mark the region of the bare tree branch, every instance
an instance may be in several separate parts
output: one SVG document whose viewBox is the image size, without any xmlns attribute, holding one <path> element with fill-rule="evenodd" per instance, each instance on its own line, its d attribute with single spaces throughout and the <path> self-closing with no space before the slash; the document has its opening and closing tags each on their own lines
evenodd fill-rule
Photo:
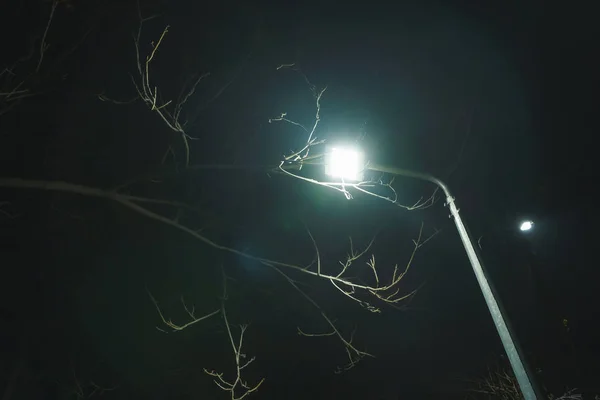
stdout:
<svg viewBox="0 0 600 400">
<path fill-rule="evenodd" d="M 42 71 L 42 67 L 46 59 L 45 55 L 49 47 L 48 38 L 51 26 L 55 18 L 56 12 L 60 4 L 66 4 L 67 0 L 52 0 L 52 4 L 46 24 L 39 44 L 39 48 L 36 46 L 37 40 L 36 36 L 32 38 L 32 44 L 28 53 L 9 66 L 3 66 L 0 72 L 0 116 L 8 112 L 23 99 L 38 94 L 35 90 L 36 82 Z M 54 63 L 60 62 L 66 57 L 74 52 L 85 40 L 91 31 L 90 28 L 74 45 L 55 57 Z M 35 63 L 35 66 L 29 66 L 29 62 Z M 37 61 L 33 59 L 37 53 Z"/>
<path fill-rule="evenodd" d="M 333 322 L 313 299 L 304 292 L 298 286 L 281 268 L 287 268 L 330 281 L 334 287 L 348 297 L 356 301 L 368 310 L 374 312 L 381 311 L 367 302 L 359 299 L 355 295 L 355 291 L 362 290 L 373 295 L 378 299 L 390 304 L 395 304 L 412 296 L 415 291 L 405 295 L 399 295 L 398 284 L 406 274 L 411 266 L 417 250 L 423 243 L 422 237 L 423 223 L 419 232 L 419 236 L 414 242 L 415 246 L 408 262 L 403 271 L 399 272 L 397 264 L 394 268 L 391 281 L 385 285 L 380 285 L 378 276 L 374 285 L 360 284 L 351 281 L 343 276 L 352 264 L 366 254 L 372 245 L 373 241 L 362 251 L 355 250 L 352 240 L 350 242 L 350 252 L 345 262 L 341 263 L 342 271 L 336 275 L 323 273 L 318 248 L 313 236 L 309 233 L 317 255 L 317 271 L 312 271 L 309 267 L 281 262 L 252 255 L 239 250 L 218 244 L 174 219 L 168 218 L 141 206 L 137 203 L 146 203 L 167 205 L 171 204 L 177 207 L 178 203 L 165 200 L 150 199 L 107 191 L 63 182 L 29 181 L 18 179 L 0 179 L 0 187 L 24 188 L 53 190 L 109 199 L 117 202 L 140 214 L 175 228 L 216 249 L 237 255 L 262 264 L 272 268 L 280 274 L 305 298 L 318 309 L 322 316 L 332 329 L 331 335 L 335 334 L 345 346 L 348 356 L 348 364 L 339 368 L 338 372 L 351 368 L 364 357 L 373 355 L 356 349 L 352 343 L 352 336 L 348 339 L 341 334 Z M 217 310 L 198 318 L 182 299 L 184 308 L 190 317 L 190 321 L 181 325 L 176 324 L 165 317 L 155 298 L 148 292 L 163 323 L 173 331 L 179 331 L 219 313 Z M 371 270 L 376 271 L 375 258 L 371 257 L 367 264 Z M 233 388 L 224 384 L 224 388 Z"/>
<path fill-rule="evenodd" d="M 236 368 L 236 376 L 233 381 L 229 381 L 223 378 L 223 373 L 219 373 L 212 370 L 203 369 L 205 373 L 213 377 L 216 385 L 223 390 L 229 392 L 232 400 L 240 400 L 253 392 L 257 391 L 265 379 L 263 378 L 256 384 L 252 386 L 242 379 L 242 370 L 249 366 L 255 360 L 255 356 L 244 362 L 241 360 L 247 357 L 242 351 L 243 341 L 244 335 L 248 325 L 241 325 L 241 330 L 239 339 L 237 344 L 233 337 L 230 325 L 226 314 L 225 303 L 227 299 L 227 288 L 225 275 L 223 272 L 223 293 L 221 301 L 221 308 L 214 311 L 201 317 L 196 317 L 194 307 L 188 307 L 182 295 L 181 300 L 184 309 L 190 318 L 190 321 L 182 325 L 175 324 L 170 319 L 166 319 L 155 298 L 147 288 L 147 292 L 153 303 L 162 321 L 172 332 L 184 330 L 197 323 L 220 313 L 223 317 L 227 331 L 229 340 L 233 349 Z M 157 327 L 158 331 L 169 333 L 165 330 Z M 242 391 L 241 395 L 238 393 Z"/>
<path fill-rule="evenodd" d="M 482 395 L 486 398 L 490 398 L 502 400 L 523 400 L 524 398 L 520 390 L 518 382 L 515 376 L 511 372 L 498 367 L 497 369 L 489 369 L 486 375 L 475 381 L 473 381 L 474 387 L 468 391 Z M 580 400 L 583 398 L 581 394 L 577 393 L 577 388 L 568 390 L 560 396 L 556 396 L 551 393 L 547 395 L 547 400 Z"/>
<path fill-rule="evenodd" d="M 203 235 L 199 231 L 183 225 L 175 219 L 166 217 L 140 205 L 138 203 L 158 204 L 172 206 L 177 208 L 181 207 L 181 203 L 168 200 L 147 198 L 119 193 L 60 181 L 48 181 L 26 180 L 15 178 L 0 178 L 0 187 L 46 190 L 66 192 L 93 197 L 103 198 L 114 201 L 142 215 L 177 229 L 218 250 L 234 254 L 270 267 L 274 266 L 292 269 L 310 275 L 343 285 L 354 290 L 361 289 L 370 292 L 383 300 L 382 293 L 391 289 L 398 283 L 408 270 L 411 264 L 415 254 L 421 243 L 422 226 L 415 248 L 403 273 L 397 276 L 397 267 L 395 268 L 394 277 L 390 284 L 383 286 L 361 284 L 350 281 L 339 274 L 335 275 L 311 270 L 305 266 L 283 262 L 257 256 L 229 247 L 221 245 Z"/>
<path fill-rule="evenodd" d="M 59 191 L 113 200 L 142 215 L 175 228 L 216 249 L 240 256 L 272 268 L 280 274 L 306 299 L 317 308 L 333 332 L 326 334 L 307 334 L 301 330 L 297 331 L 306 336 L 337 336 L 345 347 L 349 362 L 335 371 L 340 372 L 353 367 L 363 358 L 372 355 L 356 348 L 352 343 L 352 335 L 348 338 L 344 337 L 333 322 L 313 299 L 304 292 L 298 286 L 281 268 L 286 268 L 327 280 L 342 293 L 360 304 L 368 310 L 374 312 L 380 312 L 380 310 L 355 295 L 356 290 L 363 290 L 382 301 L 393 305 L 414 295 L 415 291 L 405 295 L 399 295 L 398 284 L 406 274 L 412 264 L 416 252 L 424 242 L 422 239 L 423 223 L 418 237 L 414 242 L 414 249 L 403 271 L 399 272 L 397 264 L 394 268 L 390 282 L 384 285 L 381 284 L 374 255 L 367 261 L 367 265 L 376 277 L 375 284 L 358 284 L 343 276 L 350 266 L 366 254 L 373 243 L 373 239 L 363 251 L 357 251 L 351 239 L 350 250 L 345 262 L 340 262 L 342 269 L 337 275 L 324 273 L 321 263 L 320 254 L 315 239 L 307 228 L 310 238 L 315 249 L 317 264 L 317 271 L 312 271 L 310 267 L 282 262 L 252 255 L 246 252 L 218 244 L 195 230 L 184 225 L 176 219 L 169 218 L 143 207 L 139 203 L 170 205 L 178 207 L 179 203 L 166 200 L 146 198 L 61 182 L 45 181 L 33 181 L 0 178 L 0 187 L 39 189 Z M 179 325 L 166 318 L 152 294 L 148 292 L 163 323 L 173 331 L 180 331 L 198 322 L 218 314 L 219 309 L 198 318 L 182 299 L 183 307 L 191 318 L 187 323 Z M 236 379 L 233 383 L 227 384 L 218 373 L 210 374 L 216 378 L 215 383 L 225 390 L 230 390 L 235 398 L 234 388 L 239 384 L 250 391 L 257 389 L 260 384 L 251 387 Z M 234 351 L 240 352 L 241 343 L 238 347 L 234 347 Z M 245 331 L 243 327 L 240 338 L 241 342 Z M 224 314 L 224 305 L 220 311 Z M 240 356 L 235 356 L 238 363 Z M 243 365 L 237 364 L 239 369 Z"/>
<path fill-rule="evenodd" d="M 300 74 L 308 85 L 315 99 L 316 105 L 316 111 L 312 128 L 310 130 L 301 124 L 286 118 L 287 113 L 282 113 L 280 117 L 269 119 L 269 123 L 280 121 L 286 122 L 300 127 L 308 134 L 306 146 L 298 152 L 294 153 L 284 158 L 287 161 L 300 161 L 309 156 L 310 148 L 315 145 L 322 143 L 316 141 L 315 133 L 320 121 L 321 101 L 322 96 L 327 89 L 327 85 L 321 89 L 318 89 L 309 81 L 307 77 L 295 63 L 291 64 L 283 64 L 276 68 L 277 70 L 286 69 L 291 69 Z M 302 155 L 299 153 L 305 153 Z"/>
<path fill-rule="evenodd" d="M 165 331 L 164 329 L 157 327 L 157 330 L 167 333 L 172 332 L 181 331 L 199 322 L 209 318 L 219 313 L 220 311 L 219 309 L 207 314 L 200 317 L 195 317 L 195 310 L 193 306 L 189 309 L 182 295 L 181 300 L 183 307 L 190 318 L 190 321 L 182 325 L 174 324 L 171 319 L 166 319 L 164 315 L 159 306 L 157 301 L 148 289 L 146 289 L 148 294 L 152 301 L 162 321 L 166 326 L 170 328 L 170 331 Z"/>
<path fill-rule="evenodd" d="M 213 377 L 214 383 L 223 390 L 229 392 L 232 400 L 240 400 L 259 389 L 265 379 L 264 377 L 254 385 L 250 385 L 242 379 L 242 370 L 255 361 L 255 357 L 252 357 L 245 362 L 242 362 L 242 359 L 248 357 L 242 352 L 243 340 L 248 325 L 241 325 L 239 339 L 236 345 L 227 316 L 225 305 L 227 298 L 227 291 L 226 278 L 223 272 L 223 296 L 220 311 L 225 323 L 229 339 L 233 350 L 236 369 L 236 378 L 232 381 L 226 380 L 221 373 L 204 368 L 204 372 L 208 375 Z"/>
<path fill-rule="evenodd" d="M 39 57 L 37 65 L 35 70 L 36 74 L 40 70 L 42 63 L 44 59 L 44 56 L 49 46 L 46 41 L 47 35 L 54 17 L 55 11 L 57 7 L 61 0 L 54 0 L 52 4 L 51 10 L 40 44 Z"/>
<path fill-rule="evenodd" d="M 359 350 L 352 344 L 354 332 L 351 335 L 347 340 L 341 333 L 331 319 L 327 316 L 318 303 L 302 290 L 298 286 L 288 275 L 275 266 L 271 267 L 284 277 L 295 289 L 319 311 L 321 315 L 332 329 L 332 331 L 328 333 L 320 333 L 316 334 L 306 333 L 298 327 L 298 334 L 309 337 L 336 336 L 338 337 L 345 347 L 346 352 L 348 356 L 348 363 L 342 366 L 338 366 L 335 371 L 337 373 L 348 370 L 356 365 L 361 360 L 365 357 L 374 357 L 372 354 Z"/>
<path fill-rule="evenodd" d="M 101 396 L 107 392 L 111 392 L 116 390 L 120 387 L 116 386 L 110 386 L 112 387 L 102 386 L 97 384 L 93 381 L 89 381 L 88 383 L 82 383 L 76 374 L 75 370 L 71 370 L 72 378 L 72 382 L 67 384 L 69 388 L 69 396 L 74 396 L 79 400 L 83 400 L 90 399 L 95 396 Z M 56 383 L 60 385 L 60 382 L 56 382 Z"/>
<path fill-rule="evenodd" d="M 132 83 L 136 90 L 138 96 L 133 99 L 123 101 L 111 99 L 102 93 L 97 96 L 102 101 L 109 101 L 116 104 L 127 104 L 132 102 L 139 98 L 143 101 L 150 111 L 154 112 L 161 118 L 168 128 L 180 136 L 184 147 L 185 166 L 188 167 L 190 160 L 190 153 L 189 140 L 195 139 L 188 135 L 185 130 L 186 122 L 181 122 L 181 114 L 184 107 L 191 96 L 193 96 L 199 83 L 211 73 L 205 73 L 196 78 L 189 88 L 182 87 L 179 97 L 175 103 L 171 100 L 163 100 L 157 85 L 153 83 L 151 76 L 151 66 L 153 61 L 157 55 L 159 49 L 168 32 L 170 25 L 166 26 L 156 42 L 151 42 L 152 49 L 143 57 L 141 49 L 141 40 L 143 24 L 155 18 L 157 16 L 143 17 L 140 5 L 138 0 L 138 10 L 139 26 L 137 32 L 134 36 L 135 55 L 138 74 L 137 78 L 131 77 Z M 174 154 L 173 148 L 169 147 L 167 154 L 170 152 Z"/>
</svg>

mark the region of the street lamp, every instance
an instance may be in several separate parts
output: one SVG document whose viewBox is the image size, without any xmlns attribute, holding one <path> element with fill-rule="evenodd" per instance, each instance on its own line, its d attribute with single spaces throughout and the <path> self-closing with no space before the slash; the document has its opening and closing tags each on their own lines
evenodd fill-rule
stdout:
<svg viewBox="0 0 600 400">
<path fill-rule="evenodd" d="M 522 232 L 526 232 L 531 230 L 533 228 L 534 224 L 532 221 L 528 220 L 524 221 L 522 221 L 519 228 Z"/>
<path fill-rule="evenodd" d="M 518 346 L 516 338 L 509 326 L 491 285 L 465 225 L 462 221 L 454 198 L 451 194 L 446 184 L 437 178 L 429 174 L 411 171 L 398 168 L 378 165 L 370 163 L 363 164 L 364 156 L 358 155 L 359 151 L 333 147 L 326 152 L 326 174 L 334 178 L 349 179 L 348 177 L 356 177 L 356 171 L 370 170 L 423 180 L 431 182 L 438 186 L 444 193 L 446 201 L 462 242 L 499 335 L 522 393 L 526 400 L 534 400 L 543 397 L 535 385 L 525 366 L 521 352 Z M 531 221 L 520 227 L 532 227 Z"/>
</svg>

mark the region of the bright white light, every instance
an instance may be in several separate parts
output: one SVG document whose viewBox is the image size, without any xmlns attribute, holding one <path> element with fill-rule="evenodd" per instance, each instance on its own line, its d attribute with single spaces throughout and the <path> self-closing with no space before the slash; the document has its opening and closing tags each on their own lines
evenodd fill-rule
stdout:
<svg viewBox="0 0 600 400">
<path fill-rule="evenodd" d="M 331 177 L 338 178 L 349 181 L 358 181 L 362 180 L 364 165 L 364 157 L 361 152 L 351 148 L 331 148 L 326 154 L 326 169 L 325 173 Z"/>
<path fill-rule="evenodd" d="M 520 226 L 520 230 L 523 231 L 528 231 L 532 229 L 534 224 L 533 223 L 532 221 L 523 221 Z"/>
</svg>

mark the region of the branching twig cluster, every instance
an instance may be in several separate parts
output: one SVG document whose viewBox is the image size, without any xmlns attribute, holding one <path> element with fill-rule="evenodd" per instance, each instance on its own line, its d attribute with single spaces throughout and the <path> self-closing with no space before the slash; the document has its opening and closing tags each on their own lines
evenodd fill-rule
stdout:
<svg viewBox="0 0 600 400">
<path fill-rule="evenodd" d="M 424 225 L 421 224 L 417 240 L 413 240 L 414 247 L 409 259 L 403 269 L 399 269 L 397 264 L 394 266 L 392 276 L 383 284 L 376 263 L 375 254 L 371 255 L 366 264 L 373 275 L 374 284 L 359 284 L 352 281 L 347 275 L 349 268 L 357 261 L 365 257 L 374 242 L 374 238 L 363 250 L 356 250 L 351 237 L 350 240 L 350 251 L 345 260 L 339 262 L 342 268 L 337 274 L 323 274 L 321 270 L 321 263 L 318 248 L 311 234 L 310 236 L 314 246 L 317 257 L 317 275 L 322 278 L 329 280 L 333 286 L 346 296 L 357 302 L 371 312 L 381 312 L 381 310 L 368 302 L 357 297 L 358 291 L 368 292 L 376 298 L 388 304 L 396 304 L 410 297 L 415 294 L 416 290 L 406 294 L 400 294 L 399 284 L 409 270 L 413 262 L 417 250 L 440 232 L 436 230 L 429 236 L 423 239 L 423 231 Z"/>
<path fill-rule="evenodd" d="M 196 317 L 195 312 L 195 307 L 188 308 L 183 296 L 181 296 L 181 302 L 185 311 L 190 318 L 190 320 L 184 324 L 180 325 L 173 323 L 171 319 L 167 319 L 164 315 L 155 298 L 148 289 L 147 292 L 153 303 L 160 317 L 162 322 L 169 328 L 169 331 L 158 327 L 156 327 L 159 331 L 167 333 L 172 332 L 180 331 L 185 329 L 199 322 L 209 318 L 218 314 L 221 310 L 218 309 L 210 313 L 204 315 L 200 317 Z"/>
<path fill-rule="evenodd" d="M 361 251 L 356 250 L 352 239 L 350 237 L 350 251 L 345 260 L 339 262 L 342 268 L 338 273 L 326 273 L 322 263 L 319 248 L 311 232 L 307 230 L 315 251 L 315 261 L 303 268 L 302 272 L 327 280 L 337 289 L 346 296 L 356 302 L 369 311 L 379 313 L 381 309 L 373 305 L 368 301 L 359 298 L 359 292 L 368 293 L 383 302 L 391 305 L 395 305 L 404 300 L 408 299 L 416 293 L 416 289 L 407 294 L 401 294 L 399 284 L 410 268 L 417 250 L 440 231 L 436 231 L 429 237 L 422 240 L 423 224 L 421 224 L 418 238 L 413 241 L 414 247 L 410 257 L 403 270 L 399 270 L 397 264 L 394 268 L 391 278 L 384 285 L 380 279 L 380 274 L 373 255 L 365 262 L 373 276 L 374 284 L 360 284 L 352 281 L 347 275 L 349 268 L 368 253 L 374 243 L 374 239 Z M 307 333 L 298 327 L 298 334 L 309 337 L 336 336 L 343 344 L 348 357 L 348 363 L 342 366 L 338 366 L 335 372 L 340 373 L 353 367 L 366 356 L 374 357 L 372 354 L 357 349 L 353 344 L 354 330 L 348 338 L 344 337 L 335 324 L 316 302 L 297 285 L 280 267 L 290 267 L 290 265 L 284 265 L 263 260 L 262 263 L 270 266 L 283 276 L 302 296 L 315 306 L 332 330 L 326 333 Z"/>
<path fill-rule="evenodd" d="M 244 335 L 248 325 L 241 325 L 239 340 L 235 342 L 225 307 L 225 302 L 227 299 L 227 293 L 226 278 L 223 273 L 223 295 L 221 301 L 221 308 L 201 317 L 196 317 L 194 306 L 190 309 L 185 302 L 182 295 L 181 300 L 184 309 L 190 318 L 190 321 L 182 325 L 174 324 L 170 319 L 166 319 L 156 300 L 149 290 L 148 294 L 152 301 L 163 323 L 169 328 L 171 332 L 184 330 L 194 324 L 218 314 L 222 315 L 228 335 L 229 340 L 233 350 L 236 369 L 236 375 L 234 380 L 228 380 L 223 377 L 223 373 L 217 372 L 213 370 L 203 369 L 206 374 L 212 377 L 215 384 L 224 391 L 229 392 L 232 400 L 240 400 L 253 392 L 257 391 L 266 378 L 262 378 L 256 385 L 249 385 L 242 377 L 242 371 L 255 361 L 255 357 L 245 360 L 247 356 L 242 350 Z M 169 332 L 157 327 L 159 331 L 167 333 Z"/>
<path fill-rule="evenodd" d="M 293 279 L 292 279 L 279 268 L 273 265 L 272 268 L 282 275 L 296 290 L 316 308 L 317 308 L 321 315 L 333 331 L 325 333 L 307 333 L 298 327 L 297 331 L 300 336 L 313 337 L 336 336 L 343 343 L 348 358 L 348 362 L 342 366 L 338 366 L 334 371 L 336 373 L 340 373 L 348 370 L 355 366 L 359 361 L 368 356 L 371 357 L 375 357 L 371 354 L 357 349 L 353 344 L 354 330 L 348 339 L 344 337 L 340 331 L 336 326 L 334 321 L 330 319 L 326 313 L 322 309 L 317 302 L 313 299 L 301 289 L 299 287 Z"/>
<path fill-rule="evenodd" d="M 128 104 L 138 99 L 142 100 L 149 110 L 154 112 L 164 121 L 168 128 L 180 136 L 184 146 L 185 158 L 185 166 L 189 166 L 190 156 L 189 140 L 195 139 L 186 133 L 186 122 L 181 122 L 181 113 L 188 100 L 193 96 L 199 83 L 211 74 L 205 73 L 196 78 L 188 88 L 183 87 L 177 101 L 163 99 L 157 85 L 151 79 L 151 66 L 157 55 L 159 49 L 169 30 L 168 24 L 164 29 L 156 42 L 151 41 L 151 48 L 147 54 L 143 54 L 141 40 L 143 24 L 155 18 L 157 16 L 143 17 L 138 3 L 139 28 L 133 38 L 135 49 L 137 77 L 130 77 L 137 92 L 137 97 L 124 101 L 120 101 L 109 98 L 103 94 L 99 94 L 98 98 L 102 101 L 108 101 L 118 104 Z M 163 162 L 169 153 L 174 154 L 174 151 L 170 145 L 163 158 Z"/>
<path fill-rule="evenodd" d="M 301 75 L 309 87 L 315 99 L 316 105 L 316 110 L 313 124 L 310 130 L 304 125 L 288 118 L 286 113 L 281 113 L 279 117 L 271 118 L 267 121 L 270 123 L 277 122 L 285 122 L 300 127 L 307 135 L 306 144 L 300 149 L 286 156 L 283 156 L 280 166 L 281 169 L 284 165 L 297 164 L 301 170 L 302 165 L 309 164 L 311 160 L 317 160 L 322 158 L 323 155 L 309 156 L 312 147 L 325 143 L 325 140 L 319 140 L 315 134 L 321 119 L 320 113 L 321 111 L 321 99 L 324 93 L 327 89 L 327 86 L 320 89 L 310 82 L 306 76 L 295 63 L 291 64 L 281 64 L 276 70 L 287 69 L 291 69 Z"/>
<path fill-rule="evenodd" d="M 490 370 L 487 375 L 476 382 L 476 387 L 469 391 L 485 396 L 487 398 L 502 400 L 521 400 L 524 398 L 521 392 L 516 377 L 510 372 L 502 369 Z M 547 395 L 548 400 L 581 400 L 583 395 L 576 393 L 578 389 L 570 389 L 560 396 L 554 396 L 552 393 Z"/>
<path fill-rule="evenodd" d="M 52 24 L 57 7 L 63 1 L 59 0 L 53 0 L 48 19 L 40 43 L 39 49 L 32 47 L 28 55 L 21 58 L 9 66 L 3 66 L 0 72 L 0 115 L 7 112 L 22 99 L 33 95 L 30 88 L 27 87 L 26 83 L 28 78 L 16 72 L 19 66 L 26 61 L 33 60 L 37 52 L 37 60 L 35 70 L 32 66 L 33 73 L 38 73 L 41 68 L 45 54 L 49 47 L 47 40 L 48 33 Z"/>
<path fill-rule="evenodd" d="M 299 67 L 294 64 L 283 64 L 276 69 L 290 68 L 300 74 L 305 80 L 314 96 L 316 104 L 316 111 L 312 128 L 309 130 L 303 125 L 287 118 L 287 113 L 282 113 L 280 117 L 269 119 L 269 123 L 281 121 L 293 124 L 303 129 L 308 135 L 306 143 L 303 148 L 287 156 L 285 156 L 283 161 L 288 163 L 299 162 L 301 165 L 304 161 L 308 161 L 311 147 L 324 143 L 324 140 L 317 140 L 315 133 L 320 122 L 321 100 L 324 93 L 327 89 L 327 86 L 319 89 L 309 81 L 306 75 L 301 71 Z M 320 156 L 315 157 L 319 158 Z"/>
<path fill-rule="evenodd" d="M 242 350 L 244 335 L 248 325 L 241 325 L 239 340 L 237 343 L 234 339 L 223 301 L 221 311 L 227 330 L 228 335 L 234 354 L 236 374 L 234 380 L 228 380 L 223 377 L 223 373 L 218 372 L 204 368 L 204 372 L 208 375 L 214 378 L 213 380 L 216 385 L 223 390 L 229 392 L 232 400 L 240 400 L 259 389 L 266 378 L 262 378 L 257 384 L 249 385 L 242 377 L 242 371 L 255 361 L 255 356 L 246 360 L 247 356 Z"/>
<path fill-rule="evenodd" d="M 72 371 L 73 379 L 73 387 L 68 395 L 72 395 L 79 400 L 84 400 L 93 398 L 95 396 L 97 397 L 102 395 L 107 392 L 111 392 L 119 388 L 118 386 L 108 387 L 98 385 L 94 381 L 90 381 L 86 384 L 81 382 L 76 375 L 75 371 Z"/>
<path fill-rule="evenodd" d="M 32 44 L 26 55 L 11 64 L 3 65 L 0 66 L 0 116 L 9 111 L 25 98 L 37 95 L 39 93 L 36 88 L 41 80 L 39 78 L 44 72 L 43 66 L 48 63 L 46 55 L 50 46 L 49 36 L 58 9 L 62 6 L 68 8 L 72 7 L 68 0 L 52 0 L 46 23 L 40 37 L 32 37 Z M 55 54 L 54 61 L 60 60 L 73 53 L 81 46 L 91 31 L 91 28 L 76 42 L 71 47 L 61 46 L 64 50 L 59 54 Z M 61 80 L 65 78 L 67 74 L 61 74 Z"/>
<path fill-rule="evenodd" d="M 382 294 L 396 285 L 408 270 L 417 249 L 426 242 L 421 240 L 422 234 L 422 229 L 406 268 L 400 274 L 396 267 L 392 281 L 386 285 L 371 285 L 355 283 L 343 276 L 353 262 L 357 260 L 369 250 L 367 249 L 357 253 L 351 245 L 351 254 L 342 265 L 342 270 L 335 274 L 328 274 L 324 272 L 316 243 L 313 238 L 317 262 L 317 270 L 310 269 L 313 263 L 306 265 L 293 264 L 274 260 L 250 254 L 246 252 L 219 244 L 208 238 L 199 231 L 181 223 L 177 217 L 171 218 L 155 212 L 140 204 L 153 204 L 173 207 L 177 209 L 181 208 L 181 203 L 169 200 L 149 198 L 127 194 L 59 181 L 48 181 L 28 180 L 16 178 L 0 178 L 0 187 L 44 190 L 65 192 L 92 197 L 103 198 L 114 201 L 144 216 L 172 227 L 218 250 L 234 254 L 270 267 L 275 266 L 297 271 L 301 273 L 328 280 L 333 283 L 344 285 L 349 288 L 366 290 L 389 300 L 389 296 L 383 296 Z"/>
<path fill-rule="evenodd" d="M 15 105 L 23 98 L 31 96 L 29 89 L 24 88 L 25 80 L 18 78 L 14 71 L 16 65 L 4 68 L 0 73 L 0 115 L 7 113 Z"/>
<path fill-rule="evenodd" d="M 559 397 L 556 397 L 552 395 L 549 395 L 548 398 L 550 400 L 582 400 L 583 396 L 580 394 L 575 392 L 578 390 L 575 388 L 576 389 L 571 389 L 569 390 Z M 598 399 L 599 396 L 595 396 L 595 399 Z"/>
<path fill-rule="evenodd" d="M 488 375 L 483 378 L 477 383 L 478 387 L 472 390 L 473 392 L 491 396 L 500 400 L 512 400 L 523 399 L 517 382 L 513 375 L 512 375 L 506 371 L 498 370 L 495 371 L 489 370 Z"/>
</svg>

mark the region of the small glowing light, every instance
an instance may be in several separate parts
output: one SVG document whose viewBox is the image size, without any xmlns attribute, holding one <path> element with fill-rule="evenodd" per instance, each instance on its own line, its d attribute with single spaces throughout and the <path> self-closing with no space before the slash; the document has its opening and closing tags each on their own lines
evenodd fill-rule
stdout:
<svg viewBox="0 0 600 400">
<path fill-rule="evenodd" d="M 520 226 L 520 230 L 523 231 L 528 231 L 532 229 L 534 224 L 533 223 L 532 221 L 523 221 Z"/>
<path fill-rule="evenodd" d="M 364 157 L 361 152 L 351 148 L 331 148 L 329 152 L 326 155 L 326 169 L 325 173 L 330 176 L 335 178 L 339 178 L 350 181 L 359 181 L 363 179 L 364 161 Z"/>
</svg>

